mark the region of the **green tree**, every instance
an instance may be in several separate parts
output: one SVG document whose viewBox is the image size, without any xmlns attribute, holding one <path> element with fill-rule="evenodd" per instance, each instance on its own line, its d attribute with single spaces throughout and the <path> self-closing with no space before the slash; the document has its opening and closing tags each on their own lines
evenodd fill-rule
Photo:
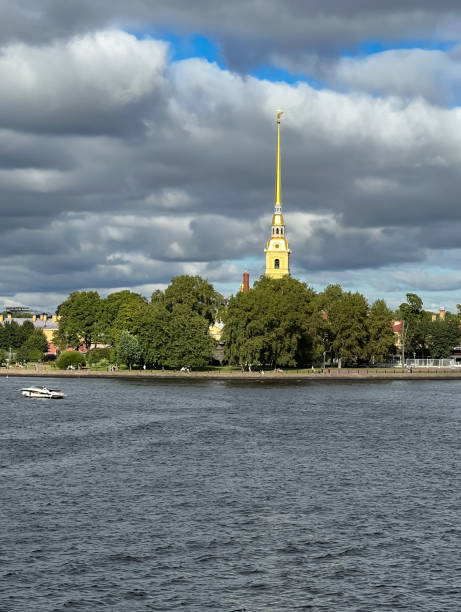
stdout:
<svg viewBox="0 0 461 612">
<path fill-rule="evenodd" d="M 164 308 L 163 302 L 156 302 L 143 310 L 138 326 L 137 337 L 142 351 L 143 361 L 148 364 L 155 367 L 160 367 L 165 366 L 168 359 L 169 346 L 171 334 L 175 332 L 171 323 L 172 314 Z"/>
<path fill-rule="evenodd" d="M 166 349 L 163 360 L 163 365 L 170 368 L 189 367 L 199 367 L 204 366 L 210 362 L 215 344 L 208 332 L 209 323 L 203 316 L 191 312 L 187 308 L 175 308 L 168 318 L 166 342 Z"/>
<path fill-rule="evenodd" d="M 210 323 L 215 321 L 223 304 L 223 297 L 216 291 L 210 283 L 199 276 L 193 276 L 183 275 L 173 278 L 170 284 L 164 292 L 164 303 L 167 310 L 172 311 L 176 306 L 181 305 L 203 317 Z M 158 292 L 154 292 L 152 296 L 151 303 L 157 302 L 161 299 Z"/>
<path fill-rule="evenodd" d="M 138 319 L 143 308 L 147 307 L 147 300 L 139 294 L 128 290 L 124 290 L 110 294 L 105 298 L 101 300 L 101 304 L 98 325 L 98 336 L 107 344 L 115 345 L 122 331 L 125 330 L 135 333 Z"/>
<path fill-rule="evenodd" d="M 20 362 L 36 362 L 40 361 L 43 357 L 43 352 L 38 349 L 27 347 L 25 343 L 23 346 L 19 348 L 16 352 L 16 360 Z"/>
<path fill-rule="evenodd" d="M 132 334 L 137 336 L 139 332 L 141 323 L 148 308 L 147 300 L 138 294 L 132 294 L 132 296 L 121 304 L 116 316 L 111 327 L 111 336 L 115 345 L 123 331 L 128 331 Z"/>
<path fill-rule="evenodd" d="M 24 342 L 23 347 L 29 350 L 39 351 L 42 355 L 48 351 L 48 342 L 44 333 L 41 329 L 34 329 L 32 333 L 28 337 L 26 341 Z"/>
<path fill-rule="evenodd" d="M 367 323 L 368 305 L 364 296 L 359 293 L 344 292 L 340 299 L 334 302 L 328 313 L 328 319 L 330 323 L 332 336 L 332 349 L 333 353 L 338 360 L 338 367 L 348 364 L 355 364 L 366 356 L 365 349 L 368 339 Z"/>
<path fill-rule="evenodd" d="M 150 303 L 138 309 L 133 320 L 122 319 L 122 325 L 137 337 L 142 350 L 143 361 L 155 367 L 175 367 L 187 366 L 196 367 L 206 365 L 211 360 L 214 344 L 208 333 L 209 324 L 215 320 L 223 303 L 223 297 L 213 289 L 212 285 L 198 276 L 184 276 L 175 277 L 164 293 L 158 290 L 153 292 Z"/>
<path fill-rule="evenodd" d="M 318 294 L 314 300 L 313 307 L 313 314 L 310 325 L 314 344 L 314 354 L 318 359 L 323 351 L 330 360 L 337 360 L 339 368 L 347 364 L 355 364 L 366 357 L 366 346 L 368 339 L 367 319 L 368 313 L 368 305 L 364 296 L 359 293 L 344 292 L 339 285 L 328 285 L 323 292 Z"/>
<path fill-rule="evenodd" d="M 59 321 L 59 328 L 54 336 L 54 340 L 61 349 L 70 346 L 77 348 L 83 343 L 88 350 L 92 343 L 97 341 L 100 331 L 99 321 L 101 312 L 101 301 L 99 295 L 96 291 L 92 291 L 82 292 L 76 291 L 71 293 L 67 300 L 60 304 L 57 310 L 57 314 L 61 317 Z"/>
<path fill-rule="evenodd" d="M 387 360 L 390 355 L 395 353 L 395 338 L 392 326 L 393 313 L 387 306 L 384 300 L 378 299 L 373 304 L 370 309 L 368 317 L 368 343 L 366 347 L 366 352 L 368 359 L 374 363 L 377 362 Z"/>
<path fill-rule="evenodd" d="M 129 366 L 130 371 L 132 369 L 132 365 L 140 361 L 142 353 L 139 343 L 136 337 L 131 334 L 127 331 L 122 331 L 116 346 L 116 355 L 119 362 Z"/>
<path fill-rule="evenodd" d="M 317 294 L 312 301 L 312 315 L 310 320 L 309 327 L 313 343 L 313 357 L 314 361 L 319 362 L 323 357 L 327 360 L 331 361 L 334 357 L 333 350 L 333 344 L 334 336 L 331 324 L 331 312 L 335 303 L 342 298 L 343 294 L 342 288 L 337 285 L 328 285 L 323 292 Z"/>
<path fill-rule="evenodd" d="M 161 290 L 157 289 L 156 291 L 155 289 L 151 296 L 151 304 L 164 303 L 165 297 L 164 293 Z"/>
<path fill-rule="evenodd" d="M 431 358 L 441 359 L 450 357 L 453 348 L 458 345 L 461 339 L 461 331 L 459 325 L 459 321 L 458 317 L 447 313 L 444 320 L 438 319 L 428 324 L 429 330 L 427 336 L 427 347 Z"/>
<path fill-rule="evenodd" d="M 421 357 L 424 356 L 426 349 L 426 336 L 428 332 L 428 325 L 431 315 L 423 310 L 423 301 L 417 294 L 411 293 L 406 293 L 406 302 L 401 304 L 395 316 L 404 322 L 403 334 L 404 354 L 403 356 L 405 360 L 406 355 L 415 353 Z"/>
<path fill-rule="evenodd" d="M 241 292 L 231 298 L 224 316 L 225 325 L 223 338 L 226 343 L 226 356 L 230 363 L 251 367 L 269 363 L 272 367 L 301 365 L 311 359 L 312 347 L 312 340 L 309 330 L 309 324 L 314 292 L 305 284 L 288 276 L 280 279 L 271 279 L 263 276 L 249 292 Z"/>
<path fill-rule="evenodd" d="M 5 320 L 3 326 L 3 332 L 1 336 L 2 348 L 9 350 L 9 348 L 15 349 L 19 348 L 22 344 L 24 340 L 24 336 L 21 330 L 21 326 L 17 322 L 13 320 Z"/>
<path fill-rule="evenodd" d="M 139 322 L 137 336 L 142 352 L 144 362 L 156 367 L 178 368 L 183 366 L 194 367 L 204 366 L 210 362 L 215 344 L 208 332 L 208 320 L 189 309 L 187 305 L 176 305 L 170 313 L 161 301 L 158 301 L 144 311 Z"/>
<path fill-rule="evenodd" d="M 20 363 L 24 363 L 30 361 L 30 350 L 23 346 L 16 350 L 15 357 L 15 359 Z"/>
<path fill-rule="evenodd" d="M 20 327 L 20 337 L 21 345 L 25 343 L 28 339 L 36 330 L 32 321 L 28 320 L 29 321 L 24 321 Z"/>
</svg>

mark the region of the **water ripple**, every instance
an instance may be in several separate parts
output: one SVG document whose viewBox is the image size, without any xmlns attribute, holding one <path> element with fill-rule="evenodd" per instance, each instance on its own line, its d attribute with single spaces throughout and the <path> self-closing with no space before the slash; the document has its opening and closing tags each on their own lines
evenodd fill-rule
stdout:
<svg viewBox="0 0 461 612">
<path fill-rule="evenodd" d="M 459 611 L 461 472 L 461 417 L 459 381 L 397 382 L 386 384 L 288 385 L 159 381 L 63 380 L 64 402 L 36 402 L 20 397 L 16 380 L 0 379 L 0 485 L 2 490 L 0 545 L 0 610 L 7 612 L 182 610 L 189 612 L 279 612 L 299 610 L 367 612 L 371 610 Z"/>
</svg>

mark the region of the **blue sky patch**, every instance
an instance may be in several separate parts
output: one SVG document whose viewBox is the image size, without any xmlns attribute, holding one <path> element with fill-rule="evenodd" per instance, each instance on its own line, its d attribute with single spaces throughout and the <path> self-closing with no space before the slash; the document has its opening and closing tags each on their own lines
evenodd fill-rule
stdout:
<svg viewBox="0 0 461 612">
<path fill-rule="evenodd" d="M 341 57 L 350 57 L 371 55 L 391 50 L 415 49 L 448 51 L 456 45 L 456 42 L 446 41 L 424 40 L 417 40 L 397 41 L 386 43 L 376 40 L 365 40 L 353 49 L 347 49 L 341 50 Z"/>
<path fill-rule="evenodd" d="M 315 89 L 323 89 L 323 84 L 318 80 L 301 73 L 292 73 L 285 69 L 275 67 L 268 65 L 262 65 L 250 71 L 249 74 L 255 78 L 267 80 L 273 82 L 284 82 L 290 84 L 294 84 L 298 82 L 305 82 Z"/>
<path fill-rule="evenodd" d="M 217 42 L 209 38 L 199 34 L 190 34 L 182 36 L 171 32 L 162 31 L 148 32 L 145 31 L 141 32 L 130 30 L 129 33 L 141 40 L 145 39 L 149 37 L 164 41 L 170 44 L 170 56 L 172 61 L 177 61 L 192 58 L 203 58 L 210 62 L 214 62 L 222 68 L 226 67 L 220 55 L 219 46 Z"/>
</svg>

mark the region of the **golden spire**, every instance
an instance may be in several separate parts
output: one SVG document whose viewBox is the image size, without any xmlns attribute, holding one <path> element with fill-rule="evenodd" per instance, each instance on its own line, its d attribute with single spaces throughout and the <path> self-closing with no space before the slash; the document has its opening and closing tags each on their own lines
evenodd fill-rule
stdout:
<svg viewBox="0 0 461 612">
<path fill-rule="evenodd" d="M 282 186 L 281 183 L 281 164 L 280 141 L 280 118 L 283 113 L 279 108 L 277 111 L 277 150 L 276 173 L 276 186 L 275 201 L 275 205 L 282 206 L 281 193 Z"/>
<path fill-rule="evenodd" d="M 289 264 L 290 254 L 291 253 L 285 233 L 285 224 L 282 212 L 281 181 L 281 160 L 280 137 L 280 119 L 283 112 L 279 109 L 277 112 L 277 147 L 276 170 L 275 200 L 274 211 L 272 217 L 271 230 L 271 234 L 265 249 L 266 257 L 266 276 L 270 278 L 280 278 L 290 274 Z"/>
</svg>

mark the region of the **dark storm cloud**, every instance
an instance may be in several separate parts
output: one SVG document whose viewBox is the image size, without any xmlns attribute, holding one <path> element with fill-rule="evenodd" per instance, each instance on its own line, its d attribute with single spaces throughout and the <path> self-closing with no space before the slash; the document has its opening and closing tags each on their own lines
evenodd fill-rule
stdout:
<svg viewBox="0 0 461 612">
<path fill-rule="evenodd" d="M 450 33 L 460 15 L 459 3 L 454 0 L 440 0 L 435 7 L 432 0 L 405 2 L 390 1 L 342 0 L 267 0 L 263 3 L 258 0 L 235 0 L 231 2 L 216 2 L 212 0 L 195 0 L 193 6 L 183 0 L 158 1 L 134 0 L 128 3 L 123 0 L 69 0 L 65 3 L 58 0 L 19 0 L 14 3 L 2 0 L 0 6 L 2 17 L 0 29 L 0 42 L 20 40 L 35 44 L 44 44 L 59 37 L 63 38 L 101 28 L 119 26 L 160 35 L 166 31 L 187 34 L 191 32 L 203 34 L 217 41 L 230 66 L 246 66 L 266 62 L 275 52 L 290 56 L 303 52 L 329 54 L 354 46 L 365 39 L 395 40 L 409 38 L 420 40 Z"/>
<path fill-rule="evenodd" d="M 312 271 L 353 270 L 425 261 L 441 248 L 456 248 L 461 222 L 458 195 L 461 189 L 461 117 L 457 108 L 443 109 L 423 101 L 314 90 L 304 83 L 292 86 L 239 75 L 198 59 L 170 63 L 165 43 L 140 39 L 115 29 L 83 35 L 85 29 L 107 22 L 105 4 L 87 13 L 82 2 L 81 36 L 35 47 L 15 43 L 4 47 L 0 60 L 0 75 L 6 86 L 0 97 L 0 296 L 48 293 L 58 296 L 77 288 L 139 287 L 168 282 L 175 273 L 198 273 L 215 280 L 238 280 L 242 270 L 229 262 L 250 258 L 263 260 L 273 202 L 275 157 L 275 108 L 283 106 L 283 194 L 288 234 L 293 250 L 293 264 L 301 275 Z M 62 35 L 71 24 L 56 14 L 49 22 L 49 31 Z M 50 16 L 55 8 L 51 2 L 42 9 Z M 145 4 L 134 3 L 139 19 Z"/>
</svg>

